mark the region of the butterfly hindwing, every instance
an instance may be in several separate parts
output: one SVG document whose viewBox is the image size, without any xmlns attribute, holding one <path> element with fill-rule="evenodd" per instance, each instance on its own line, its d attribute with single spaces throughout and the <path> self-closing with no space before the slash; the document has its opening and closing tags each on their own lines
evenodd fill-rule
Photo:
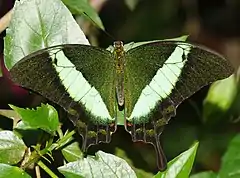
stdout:
<svg viewBox="0 0 240 178">
<path fill-rule="evenodd" d="M 84 151 L 90 144 L 95 144 L 99 142 L 109 142 L 111 133 L 115 131 L 115 110 L 114 69 L 114 61 L 112 60 L 111 53 L 105 50 L 85 45 L 62 45 L 38 51 L 24 58 L 15 65 L 10 71 L 11 79 L 16 83 L 26 88 L 31 89 L 64 108 L 69 113 L 69 117 L 78 128 L 79 132 L 83 137 L 83 147 Z"/>
<path fill-rule="evenodd" d="M 125 118 L 126 120 L 125 129 L 131 133 L 133 141 L 142 141 L 152 143 L 156 148 L 158 155 L 158 165 L 161 171 L 166 168 L 166 160 L 159 142 L 159 136 L 163 130 L 163 126 L 168 123 L 169 119 L 175 115 L 177 106 L 184 100 L 204 86 L 214 81 L 225 78 L 233 73 L 233 69 L 225 59 L 218 55 L 205 49 L 184 42 L 167 41 L 155 42 L 139 46 L 126 52 L 125 57 Z"/>
</svg>

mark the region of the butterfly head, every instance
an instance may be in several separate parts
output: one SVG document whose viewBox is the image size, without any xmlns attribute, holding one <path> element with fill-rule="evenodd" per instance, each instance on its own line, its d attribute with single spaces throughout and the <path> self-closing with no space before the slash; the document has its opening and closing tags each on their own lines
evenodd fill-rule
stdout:
<svg viewBox="0 0 240 178">
<path fill-rule="evenodd" d="M 123 42 L 121 41 L 115 41 L 114 44 L 114 48 L 118 48 L 123 47 Z"/>
<path fill-rule="evenodd" d="M 115 41 L 113 45 L 114 47 L 114 49 L 118 56 L 122 56 L 121 55 L 124 50 L 123 47 L 123 42 L 121 41 Z"/>
</svg>

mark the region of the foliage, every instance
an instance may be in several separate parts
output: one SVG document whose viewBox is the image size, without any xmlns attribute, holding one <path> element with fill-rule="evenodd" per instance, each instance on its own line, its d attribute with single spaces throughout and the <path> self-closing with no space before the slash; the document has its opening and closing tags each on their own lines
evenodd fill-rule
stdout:
<svg viewBox="0 0 240 178">
<path fill-rule="evenodd" d="M 230 143 L 228 148 L 222 159 L 221 167 L 218 173 L 219 174 L 210 171 L 199 173 L 195 175 L 191 176 L 191 178 L 218 178 L 216 177 L 223 178 L 236 178 L 240 176 L 240 167 L 239 169 L 240 153 L 239 149 L 240 145 L 240 134 L 239 134 L 235 136 Z"/>
<path fill-rule="evenodd" d="M 35 110 L 26 109 L 29 111 L 27 113 L 25 109 L 24 109 L 16 107 L 17 106 L 10 106 L 13 110 L 17 112 L 21 117 L 22 122 L 19 122 L 16 126 L 17 129 L 26 129 L 33 128 L 37 129 L 39 128 L 51 134 L 53 134 L 57 129 L 59 125 L 58 116 L 57 112 L 52 106 L 48 105 L 41 105 L 43 106 L 39 107 Z"/>
<path fill-rule="evenodd" d="M 51 155 L 53 151 L 60 149 L 62 152 L 63 156 L 68 163 L 57 168 L 66 177 L 91 177 L 95 176 L 102 177 L 136 177 L 136 175 L 131 167 L 127 163 L 126 161 L 116 156 L 100 151 L 96 153 L 96 156 L 89 156 L 86 158 L 82 157 L 82 153 L 77 142 L 74 142 L 69 145 L 66 145 L 72 141 L 72 135 L 76 132 L 74 131 L 65 133 L 65 135 L 61 136 L 61 130 L 58 130 L 58 135 L 59 139 L 55 142 L 52 140 L 54 136 L 50 134 L 50 139 L 48 139 L 45 148 L 41 149 L 39 145 L 32 146 L 35 150 L 28 156 L 24 155 L 26 147 L 23 140 L 14 134 L 14 132 L 21 135 L 19 131 L 20 129 L 27 130 L 25 129 L 35 130 L 39 128 L 46 131 L 46 126 L 48 126 L 47 133 L 53 133 L 57 131 L 55 127 L 56 123 L 59 125 L 58 119 L 54 122 L 51 123 L 53 112 L 57 112 L 51 106 L 42 104 L 43 105 L 36 110 L 18 108 L 14 106 L 10 106 L 21 116 L 23 122 L 27 122 L 27 127 L 16 127 L 14 131 L 1 131 L 0 134 L 1 138 L 0 142 L 1 148 L 0 147 L 1 153 L 0 159 L 1 163 L 10 164 L 16 164 L 22 160 L 26 160 L 20 167 L 25 170 L 29 165 L 34 163 L 39 164 L 41 158 L 45 158 L 47 154 Z M 168 163 L 168 170 L 163 173 L 159 173 L 154 177 L 168 177 L 174 173 L 177 175 L 189 175 L 193 163 L 197 148 L 198 143 L 177 157 Z M 7 172 L 10 174 L 16 172 L 16 169 L 5 170 L 0 174 Z M 45 168 L 45 171 L 50 175 L 54 174 L 50 170 Z M 39 123 L 39 120 L 42 120 L 40 126 L 36 127 Z M 45 114 L 50 113 L 52 114 Z"/>
<path fill-rule="evenodd" d="M 222 152 L 235 133 L 224 135 L 219 139 L 213 139 L 209 141 L 209 134 L 204 134 L 210 132 L 208 126 L 202 123 L 211 123 L 211 127 L 220 122 L 228 122 L 222 120 L 233 115 L 228 111 L 235 106 L 239 106 L 238 97 L 237 79 L 233 76 L 228 79 L 220 81 L 212 86 L 204 103 L 203 116 L 204 120 L 200 123 L 201 127 L 197 128 L 190 125 L 177 123 L 178 129 L 174 129 L 174 125 L 170 126 L 171 130 L 166 132 L 167 138 L 162 142 L 166 143 L 165 149 L 167 153 L 171 157 L 178 155 L 180 151 L 185 151 L 168 163 L 168 168 L 165 172 L 152 173 L 147 168 L 153 161 L 146 156 L 146 150 L 139 151 L 139 155 L 142 155 L 142 159 L 137 157 L 137 162 L 142 161 L 146 163 L 145 168 L 136 166 L 136 162 L 131 161 L 129 153 L 123 156 L 110 154 L 102 151 L 97 151 L 94 157 L 89 155 L 85 158 L 82 152 L 74 129 L 66 129 L 62 127 L 65 122 L 60 119 L 55 108 L 48 104 L 43 104 L 39 107 L 35 109 L 25 109 L 11 105 L 11 107 L 17 114 L 12 115 L 12 112 L 4 111 L 4 116 L 14 120 L 15 124 L 11 127 L 11 131 L 7 130 L 0 131 L 0 177 L 29 177 L 33 175 L 30 170 L 37 166 L 44 170 L 48 177 L 91 177 L 95 176 L 102 177 L 145 177 L 166 178 L 173 177 L 184 178 L 189 176 L 192 169 L 198 146 L 198 142 L 186 151 L 187 147 L 200 137 L 200 143 L 199 152 L 197 156 L 198 163 L 207 160 L 205 155 L 210 156 L 214 151 L 214 146 L 218 147 L 219 145 Z M 87 18 L 102 29 L 105 29 L 97 13 L 85 0 L 78 1 L 70 0 L 63 0 L 63 2 L 56 0 L 43 0 L 36 4 L 34 0 L 21 0 L 20 2 L 16 1 L 14 12 L 5 40 L 5 63 L 8 69 L 23 57 L 37 50 L 54 45 L 70 43 L 85 44 L 90 44 L 68 10 L 63 4 L 64 3 L 74 15 L 82 15 Z M 192 178 L 233 177 L 239 177 L 240 166 L 238 166 L 240 151 L 240 137 L 238 134 L 231 142 L 222 160 L 221 168 L 217 173 L 210 171 L 195 174 L 191 176 Z M 127 5 L 133 10 L 137 5 L 138 1 L 126 1 Z M 232 85 L 231 90 L 222 95 L 226 85 Z M 59 158 L 54 154 L 60 154 L 62 165 L 59 165 Z M 178 135 L 182 142 L 175 140 Z M 195 104 L 191 104 L 195 108 Z M 194 135 L 201 135 L 198 137 Z"/>
<path fill-rule="evenodd" d="M 16 177 L 21 178 L 30 178 L 30 176 L 25 172 L 21 169 L 15 166 L 13 166 L 6 164 L 0 163 L 0 168 L 1 172 L 0 177 L 3 178 L 7 177 L 12 178 Z"/>
<path fill-rule="evenodd" d="M 176 178 L 189 177 L 192 167 L 195 157 L 198 145 L 198 143 L 195 143 L 190 149 L 184 152 L 177 157 L 172 160 L 168 163 L 168 168 L 167 170 L 163 172 L 159 172 L 158 174 L 153 177 L 157 178 L 161 178 L 176 177 Z"/>
</svg>

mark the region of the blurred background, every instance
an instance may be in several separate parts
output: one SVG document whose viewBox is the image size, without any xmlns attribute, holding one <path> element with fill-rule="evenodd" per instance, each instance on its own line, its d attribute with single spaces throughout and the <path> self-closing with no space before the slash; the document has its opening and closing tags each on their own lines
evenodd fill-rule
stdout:
<svg viewBox="0 0 240 178">
<path fill-rule="evenodd" d="M 113 40 L 121 40 L 125 43 L 161 39 L 172 38 L 184 35 L 189 35 L 189 41 L 206 46 L 218 52 L 230 60 L 237 71 L 240 60 L 240 0 L 157 0 L 153 1 L 145 0 L 90 0 L 91 5 L 95 8 L 101 19 L 106 31 L 114 38 L 111 38 L 104 32 L 95 27 L 91 22 L 82 19 L 82 17 L 75 16 L 77 20 L 92 44 L 105 48 L 112 44 Z M 240 130 L 240 99 L 238 83 L 238 74 L 231 79 L 216 83 L 209 90 L 209 86 L 205 87 L 183 102 L 177 110 L 177 116 L 171 119 L 170 123 L 166 126 L 161 138 L 162 145 L 168 159 L 170 160 L 189 148 L 193 144 L 195 140 L 199 140 L 200 144 L 192 173 L 208 170 L 217 171 L 220 169 L 222 156 L 226 150 L 230 141 Z M 99 149 L 114 153 L 117 155 L 126 159 L 135 167 L 140 169 L 147 174 L 146 172 L 153 173 L 157 170 L 154 150 L 152 146 L 141 143 L 132 143 L 129 134 L 124 131 L 124 128 L 119 128 L 109 145 L 103 145 L 91 147 L 89 151 L 93 152 Z M 5 76 L 0 78 L 0 109 L 6 109 L 10 103 L 20 106 L 31 106 L 33 103 L 33 97 L 29 97 L 25 91 L 15 87 L 12 84 Z M 14 0 L 0 0 L 0 19 L 13 7 Z M 6 31 L 2 31 L 0 35 L 0 52 L 3 53 L 3 39 Z M 3 59 L 1 57 L 1 66 L 3 71 Z"/>
</svg>

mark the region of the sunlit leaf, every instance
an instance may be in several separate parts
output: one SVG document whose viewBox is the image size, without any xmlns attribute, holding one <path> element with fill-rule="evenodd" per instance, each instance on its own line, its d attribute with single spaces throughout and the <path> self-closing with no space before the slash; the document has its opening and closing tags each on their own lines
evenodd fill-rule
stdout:
<svg viewBox="0 0 240 178">
<path fill-rule="evenodd" d="M 206 171 L 208 172 L 203 172 L 192 175 L 190 178 L 217 178 L 217 174 L 211 171 Z"/>
<path fill-rule="evenodd" d="M 137 176 L 136 175 L 129 165 L 126 162 L 126 161 L 116 156 L 99 151 L 100 152 L 97 152 L 95 157 L 93 156 L 88 156 L 88 157 L 78 161 L 72 162 L 69 163 L 63 166 L 58 168 L 58 169 L 66 178 L 70 177 L 72 178 L 76 177 L 92 178 L 90 177 L 105 178 L 114 178 L 129 177 L 134 178 Z"/>
<path fill-rule="evenodd" d="M 153 177 L 153 174 L 150 172 L 146 172 L 145 170 L 134 167 L 133 166 L 132 160 L 129 158 L 125 151 L 119 148 L 116 148 L 115 153 L 115 155 L 125 160 L 132 168 L 136 174 L 137 177 L 140 178 L 148 178 Z M 149 157 L 150 156 L 146 157 L 149 158 Z M 145 151 L 147 150 L 142 150 Z"/>
<path fill-rule="evenodd" d="M 191 171 L 196 154 L 196 153 L 198 146 L 198 142 L 196 142 L 192 147 L 175 158 L 168 163 L 168 168 L 167 170 L 163 172 L 159 172 L 158 174 L 153 177 L 155 178 L 188 178 Z"/>
<path fill-rule="evenodd" d="M 239 178 L 240 176 L 240 139 L 240 134 L 236 135 L 238 136 L 235 136 L 229 145 L 228 149 L 227 150 L 222 159 L 222 163 L 221 168 L 219 172 L 219 177 L 222 178 Z"/>
<path fill-rule="evenodd" d="M 0 131 L 0 163 L 15 164 L 19 162 L 23 157 L 25 152 L 26 147 L 22 139 L 21 139 L 17 136 L 11 131 Z M 1 170 L 1 167 L 0 169 Z M 1 172 L 0 173 L 1 175 Z"/>
<path fill-rule="evenodd" d="M 41 107 L 37 107 L 37 109 L 25 109 L 21 108 L 11 105 L 10 107 L 20 115 L 22 120 L 24 123 L 24 127 L 35 129 L 39 128 L 48 132 L 51 134 L 53 134 L 57 129 L 59 125 L 58 116 L 58 114 L 54 107 L 53 107 L 49 105 L 42 104 Z M 21 124 L 21 126 L 20 129 L 22 126 Z"/>
<path fill-rule="evenodd" d="M 76 15 L 83 15 L 92 22 L 100 28 L 104 30 L 104 27 L 100 18 L 95 10 L 88 2 L 89 1 L 83 0 L 62 0 L 64 4 L 68 7 L 71 12 Z"/>
<path fill-rule="evenodd" d="M 40 49 L 55 45 L 64 44 L 76 43 L 77 44 L 89 44 L 89 43 L 79 26 L 75 21 L 72 16 L 70 12 L 62 2 L 58 0 L 40 0 L 42 1 L 36 0 L 26 1 L 15 1 L 14 12 L 12 16 L 10 24 L 7 30 L 7 34 L 5 40 L 4 38 L 5 46 L 4 52 L 5 58 L 5 62 L 8 69 L 10 69 L 14 64 L 25 56 L 31 53 Z"/>
<path fill-rule="evenodd" d="M 64 157 L 68 162 L 71 162 L 76 161 L 82 158 L 83 156 L 83 154 L 79 146 L 79 143 L 78 142 L 74 142 L 72 143 L 69 145 L 68 145 L 61 150 Z"/>
<path fill-rule="evenodd" d="M 207 96 L 204 101 L 204 106 L 203 110 L 204 120 L 205 122 L 213 120 L 220 120 L 223 115 L 229 110 L 237 94 L 237 88 L 238 90 L 236 79 L 234 75 L 233 75 L 228 78 L 214 83 L 213 83 L 210 88 Z"/>
<path fill-rule="evenodd" d="M 31 176 L 30 176 L 25 172 L 21 169 L 15 166 L 11 166 L 6 164 L 1 164 L 0 162 L 0 178 L 31 178 Z"/>
</svg>

